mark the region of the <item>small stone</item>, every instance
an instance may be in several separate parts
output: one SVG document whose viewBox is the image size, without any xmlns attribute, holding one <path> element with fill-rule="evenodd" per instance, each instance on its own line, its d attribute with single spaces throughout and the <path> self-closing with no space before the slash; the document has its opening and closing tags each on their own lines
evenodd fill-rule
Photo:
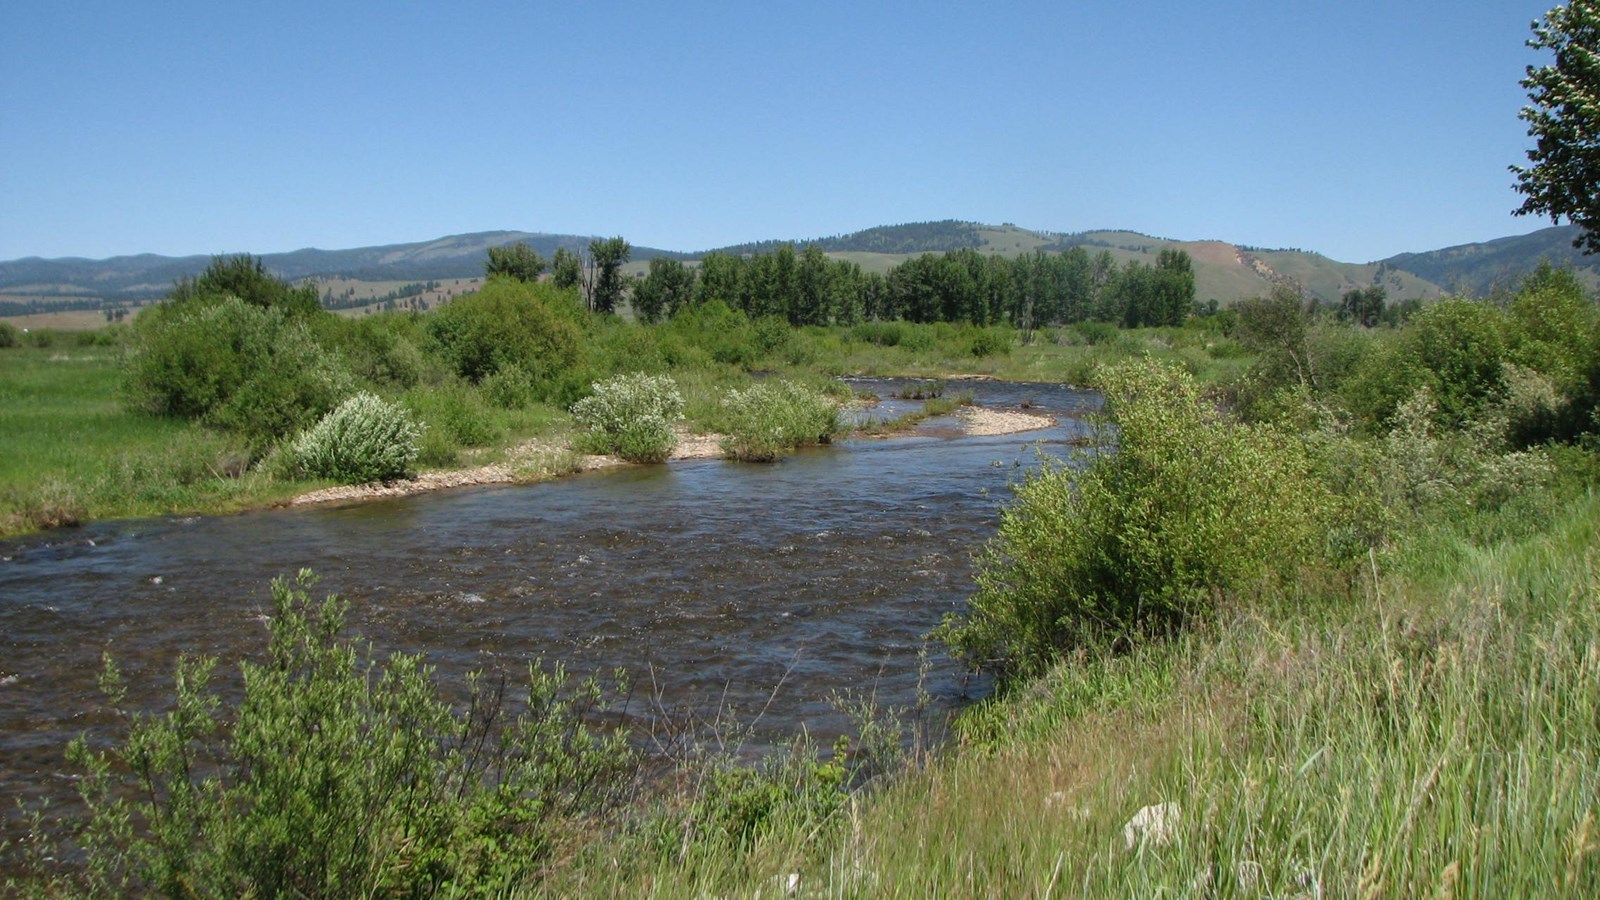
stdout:
<svg viewBox="0 0 1600 900">
<path fill-rule="evenodd" d="M 1166 802 L 1141 808 L 1126 824 L 1123 832 L 1127 849 L 1131 851 L 1147 843 L 1157 846 L 1165 846 L 1175 838 L 1181 819 L 1181 807 L 1175 802 Z"/>
</svg>

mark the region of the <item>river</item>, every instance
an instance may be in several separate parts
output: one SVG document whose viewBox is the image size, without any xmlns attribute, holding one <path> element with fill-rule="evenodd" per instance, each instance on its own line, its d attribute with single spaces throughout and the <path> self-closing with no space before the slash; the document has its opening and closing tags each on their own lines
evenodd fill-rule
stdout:
<svg viewBox="0 0 1600 900">
<path fill-rule="evenodd" d="M 0 544 L 0 795 L 7 803 L 70 799 L 73 788 L 62 755 L 67 740 L 85 729 L 104 735 L 109 724 L 96 685 L 103 653 L 117 658 L 134 702 L 155 707 L 171 695 L 172 668 L 180 652 L 214 654 L 234 673 L 237 659 L 264 653 L 271 578 L 309 567 L 321 578 L 316 593 L 337 592 L 350 602 L 349 626 L 379 649 L 422 652 L 449 678 L 475 668 L 521 670 L 531 658 L 560 661 L 578 673 L 624 667 L 643 690 L 631 710 L 638 717 L 722 709 L 774 741 L 804 729 L 825 743 L 849 724 L 829 700 L 840 691 L 874 692 L 881 706 L 909 706 L 916 698 L 924 636 L 948 612 L 961 608 L 970 590 L 974 554 L 994 533 L 1000 506 L 1020 472 L 1089 432 L 1081 416 L 1099 405 L 1097 396 L 1060 385 L 977 382 L 955 385 L 991 408 L 1028 408 L 1060 418 L 1055 428 L 1002 437 L 963 437 L 950 420 L 929 420 L 911 437 L 845 440 L 768 465 L 705 460 L 598 471 L 538 485 L 473 488 L 348 505 L 268 510 L 230 516 L 98 523 Z M 954 709 L 986 690 L 933 645 L 924 686 L 936 713 Z M 902 382 L 852 379 L 852 385 L 888 397 Z M 0 839 L 17 836 L 11 809 Z"/>
</svg>

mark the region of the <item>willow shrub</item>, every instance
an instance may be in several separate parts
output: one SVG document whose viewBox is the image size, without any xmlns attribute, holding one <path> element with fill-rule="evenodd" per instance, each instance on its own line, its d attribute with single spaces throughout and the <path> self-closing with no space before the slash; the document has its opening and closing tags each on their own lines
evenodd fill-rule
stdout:
<svg viewBox="0 0 1600 900">
<path fill-rule="evenodd" d="M 1077 467 L 1046 465 L 1018 486 L 1015 503 L 1003 512 L 999 536 L 985 551 L 968 611 L 948 616 L 936 633 L 969 662 L 1007 674 L 1036 673 L 1062 652 L 1084 647 L 1119 646 L 1141 636 L 1168 634 L 1244 591 L 1293 576 L 1321 556 L 1341 504 L 1319 477 L 1314 452 L 1295 435 L 1264 426 L 1249 426 L 1226 420 L 1201 395 L 1194 379 L 1179 369 L 1145 361 L 1108 369 L 1102 374 L 1107 432 L 1116 444 Z"/>
<path fill-rule="evenodd" d="M 671 425 L 682 417 L 683 399 L 674 380 L 666 376 L 636 373 L 615 376 L 592 385 L 593 394 L 573 404 L 570 410 L 574 418 L 585 430 L 577 441 L 578 449 L 592 453 L 614 453 L 634 462 L 649 463 L 665 461 L 677 442 Z"/>
<path fill-rule="evenodd" d="M 360 393 L 350 398 L 300 435 L 292 444 L 296 466 L 306 474 L 350 484 L 392 480 L 408 475 L 417 461 L 421 429 L 404 407 L 389 403 L 369 393 Z"/>
<path fill-rule="evenodd" d="M 828 442 L 840 428 L 837 403 L 825 394 L 793 381 L 773 380 L 759 383 L 747 389 L 728 391 L 724 399 L 724 424 L 729 433 L 722 446 L 729 456 L 743 461 L 770 462 L 801 446 Z"/>
<path fill-rule="evenodd" d="M 638 765 L 624 734 L 595 726 L 615 712 L 614 692 L 592 678 L 572 685 L 563 672 L 532 667 L 521 691 L 471 675 L 468 701 L 453 705 L 442 698 L 432 670 L 419 656 L 396 654 L 380 661 L 371 650 L 338 638 L 346 606 L 332 596 L 318 606 L 308 596 L 309 572 L 295 582 L 277 581 L 266 661 L 242 663 L 243 699 L 233 702 L 208 686 L 215 661 L 189 658 L 178 665 L 175 702 L 168 713 L 128 712 L 121 679 L 109 661 L 101 683 L 127 723 L 127 736 L 101 751 L 80 737 L 68 757 L 86 773 L 79 784 L 88 812 L 75 828 L 86 865 L 79 876 L 54 875 L 53 894 L 122 896 L 428 896 L 459 893 L 498 894 L 533 881 L 561 846 L 563 829 L 621 807 L 637 785 Z"/>
<path fill-rule="evenodd" d="M 138 317 L 124 373 L 123 394 L 130 407 L 154 414 L 195 419 L 241 434 L 258 452 L 307 426 L 335 407 L 349 392 L 352 379 L 340 360 L 318 343 L 306 322 L 275 309 L 252 305 L 232 296 L 218 301 L 167 302 Z"/>
</svg>

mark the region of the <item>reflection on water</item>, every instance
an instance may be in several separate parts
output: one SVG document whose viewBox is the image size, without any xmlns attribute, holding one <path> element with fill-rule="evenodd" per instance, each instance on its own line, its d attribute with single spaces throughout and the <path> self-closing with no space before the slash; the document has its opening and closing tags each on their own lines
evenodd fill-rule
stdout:
<svg viewBox="0 0 1600 900">
<path fill-rule="evenodd" d="M 993 532 L 999 504 L 1018 470 L 1087 430 L 1077 416 L 1095 406 L 1095 397 L 1059 385 L 961 384 L 989 407 L 1031 406 L 1063 418 L 1057 428 L 1008 437 L 962 438 L 933 420 L 919 436 L 882 440 L 849 440 L 768 466 L 702 461 L 604 471 L 535 486 L 479 488 L 337 507 L 266 511 L 229 517 L 108 523 L 0 545 L 0 796 L 29 798 L 70 793 L 60 755 L 71 735 L 102 722 L 95 682 L 103 652 L 114 655 L 130 680 L 133 700 L 155 704 L 170 694 L 172 664 L 180 653 L 209 653 L 231 662 L 264 651 L 270 578 L 310 567 L 321 577 L 318 592 L 339 592 L 351 602 L 350 624 L 381 650 L 423 651 L 445 674 L 500 665 L 515 671 L 534 658 L 565 661 L 574 672 L 625 667 L 670 709 L 724 707 L 763 714 L 761 726 L 771 738 L 805 729 L 825 742 L 845 726 L 828 701 L 833 692 L 875 689 L 880 705 L 909 705 L 915 696 L 922 636 L 969 593 L 973 553 Z M 940 709 L 950 709 L 982 689 L 933 647 L 927 689 Z M 862 381 L 860 387 L 889 397 L 895 382 Z"/>
</svg>

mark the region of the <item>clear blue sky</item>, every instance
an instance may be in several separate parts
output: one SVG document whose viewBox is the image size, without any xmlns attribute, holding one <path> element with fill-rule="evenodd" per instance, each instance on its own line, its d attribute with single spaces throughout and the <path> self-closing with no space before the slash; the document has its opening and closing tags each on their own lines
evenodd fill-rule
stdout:
<svg viewBox="0 0 1600 900">
<path fill-rule="evenodd" d="M 1523 66 L 1541 59 L 1524 45 L 1531 24 L 1554 0 L 1150 2 L 752 3 L 69 2 L 18 0 L 0 8 L 0 258 L 337 249 L 493 229 L 623 235 L 635 244 L 690 251 L 754 239 L 815 237 L 910 221 L 956 218 L 1058 231 L 1123 227 L 1160 236 L 1312 249 L 1349 262 L 1526 232 L 1550 223 L 1509 215 L 1519 201 L 1506 166 L 1525 160 Z"/>
</svg>

